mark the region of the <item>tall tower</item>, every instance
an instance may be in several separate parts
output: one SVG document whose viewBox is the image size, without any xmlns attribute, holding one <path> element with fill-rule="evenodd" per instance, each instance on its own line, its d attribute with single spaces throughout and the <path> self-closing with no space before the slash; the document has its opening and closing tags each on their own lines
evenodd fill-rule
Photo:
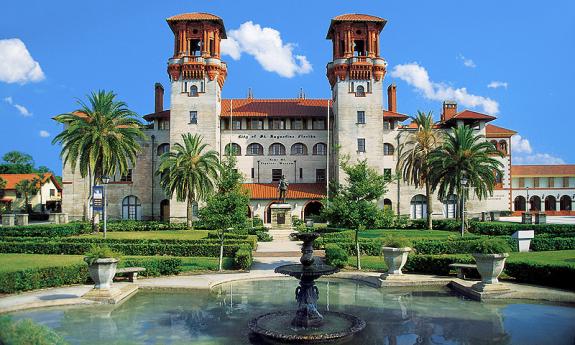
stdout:
<svg viewBox="0 0 575 345">
<path fill-rule="evenodd" d="M 168 18 L 167 22 L 174 34 L 174 54 L 168 61 L 168 72 L 171 83 L 170 144 L 181 143 L 183 133 L 201 134 L 205 143 L 209 145 L 209 149 L 220 151 L 220 129 L 219 116 L 221 109 L 221 91 L 227 75 L 227 67 L 220 57 L 220 40 L 226 38 L 225 26 L 222 19 L 214 15 L 206 13 L 185 13 Z M 170 221 L 183 221 L 186 217 L 186 202 L 177 202 L 174 197 L 170 202 Z"/>
<path fill-rule="evenodd" d="M 339 150 L 335 155 L 332 168 L 335 180 L 341 183 L 345 181 L 345 175 L 337 165 L 339 161 L 346 156 L 350 158 L 350 162 L 367 159 L 369 165 L 383 173 L 383 85 L 383 81 L 386 71 L 387 62 L 380 56 L 379 35 L 386 23 L 385 19 L 373 16 L 360 14 L 343 14 L 332 19 L 326 38 L 332 40 L 333 46 L 333 60 L 327 64 L 327 76 L 331 86 L 334 116 L 333 139 Z"/>
</svg>

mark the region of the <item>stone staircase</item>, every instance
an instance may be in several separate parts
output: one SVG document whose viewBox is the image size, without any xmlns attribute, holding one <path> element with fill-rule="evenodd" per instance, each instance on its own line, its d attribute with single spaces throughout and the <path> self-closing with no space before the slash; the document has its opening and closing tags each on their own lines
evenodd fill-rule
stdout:
<svg viewBox="0 0 575 345">
<path fill-rule="evenodd" d="M 258 242 L 258 247 L 252 256 L 257 257 L 288 257 L 299 258 L 301 255 L 301 241 L 290 241 L 290 234 L 295 231 L 288 229 L 270 229 L 269 233 L 273 238 L 273 242 Z M 324 256 L 323 251 L 315 251 L 313 255 L 320 256 Z"/>
</svg>

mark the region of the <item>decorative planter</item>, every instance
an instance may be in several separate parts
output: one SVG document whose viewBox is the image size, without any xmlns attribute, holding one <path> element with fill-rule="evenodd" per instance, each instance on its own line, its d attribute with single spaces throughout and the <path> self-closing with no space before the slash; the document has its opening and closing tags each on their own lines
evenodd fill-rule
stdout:
<svg viewBox="0 0 575 345">
<path fill-rule="evenodd" d="M 409 253 L 412 249 L 409 247 L 400 248 L 386 247 L 382 247 L 383 254 L 385 262 L 388 268 L 387 274 L 400 275 L 402 274 L 402 269 L 406 262 Z"/>
<path fill-rule="evenodd" d="M 506 258 L 509 256 L 506 252 L 501 254 L 472 254 L 476 262 L 478 272 L 480 273 L 482 280 L 482 284 L 495 284 L 499 282 L 498 277 L 501 273 L 503 271 Z"/>
<path fill-rule="evenodd" d="M 116 267 L 119 260 L 115 258 L 103 258 L 101 259 L 96 259 L 93 263 L 88 265 L 90 276 L 95 284 L 93 289 L 110 289 L 114 277 L 116 272 Z"/>
</svg>

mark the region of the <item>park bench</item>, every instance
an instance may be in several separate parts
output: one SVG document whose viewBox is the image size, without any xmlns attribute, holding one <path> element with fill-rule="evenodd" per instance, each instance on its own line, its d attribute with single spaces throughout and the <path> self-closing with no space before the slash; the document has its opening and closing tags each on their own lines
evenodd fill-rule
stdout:
<svg viewBox="0 0 575 345">
<path fill-rule="evenodd" d="M 477 265 L 473 264 L 454 263 L 449 265 L 450 268 L 453 269 L 457 270 L 457 278 L 464 279 L 465 279 L 467 273 L 467 275 L 473 271 L 477 272 Z"/>
<path fill-rule="evenodd" d="M 127 267 L 125 268 L 120 268 L 116 270 L 116 276 L 120 275 L 122 276 L 126 276 L 129 282 L 135 282 L 137 279 L 138 272 L 142 272 L 146 270 L 145 268 L 141 267 Z"/>
</svg>

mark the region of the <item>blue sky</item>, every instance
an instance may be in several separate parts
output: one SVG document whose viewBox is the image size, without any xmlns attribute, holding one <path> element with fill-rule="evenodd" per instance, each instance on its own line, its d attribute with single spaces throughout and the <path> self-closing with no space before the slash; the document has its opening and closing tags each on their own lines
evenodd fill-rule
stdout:
<svg viewBox="0 0 575 345">
<path fill-rule="evenodd" d="M 329 98 L 329 85 L 325 76 L 325 65 L 331 58 L 331 46 L 325 35 L 332 17 L 345 13 L 367 13 L 385 18 L 389 21 L 380 37 L 381 54 L 389 63 L 385 84 L 397 83 L 399 111 L 407 114 L 431 110 L 439 117 L 442 97 L 457 98 L 460 109 L 467 108 L 494 114 L 499 117 L 495 124 L 518 131 L 521 136 L 514 139 L 514 163 L 575 163 L 572 139 L 575 116 L 570 102 L 573 98 L 575 75 L 575 2 L 571 1 L 395 1 L 283 1 L 171 1 L 100 0 L 96 2 L 31 0 L 6 2 L 0 14 L 0 108 L 1 126 L 0 155 L 9 150 L 19 150 L 32 154 L 38 165 L 46 165 L 60 173 L 59 148 L 49 143 L 61 129 L 50 117 L 76 108 L 75 100 L 94 90 L 113 90 L 136 112 L 143 115 L 153 111 L 153 84 L 158 81 L 169 87 L 165 64 L 173 50 L 173 36 L 164 19 L 182 12 L 210 12 L 223 18 L 228 34 L 237 45 L 229 44 L 223 57 L 228 64 L 229 73 L 223 92 L 225 98 L 243 98 L 249 86 L 258 98 L 294 98 L 303 87 L 308 98 Z M 276 42 L 276 50 L 267 51 L 265 42 Z"/>
</svg>

